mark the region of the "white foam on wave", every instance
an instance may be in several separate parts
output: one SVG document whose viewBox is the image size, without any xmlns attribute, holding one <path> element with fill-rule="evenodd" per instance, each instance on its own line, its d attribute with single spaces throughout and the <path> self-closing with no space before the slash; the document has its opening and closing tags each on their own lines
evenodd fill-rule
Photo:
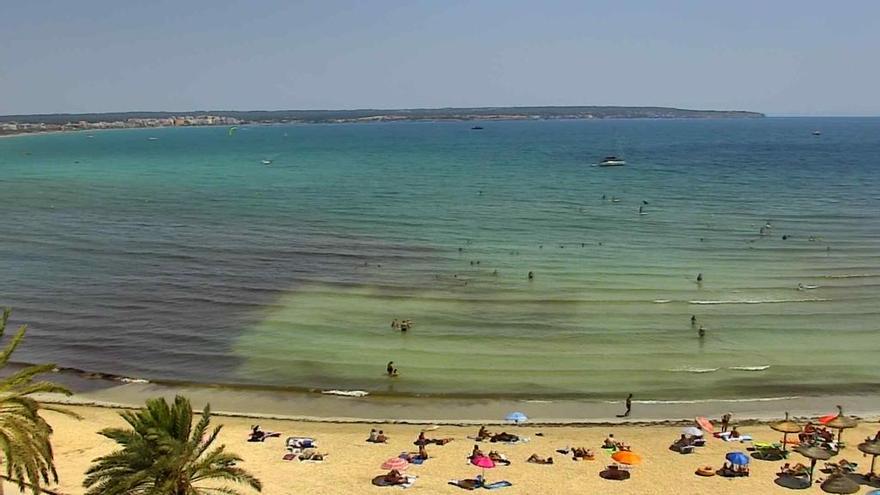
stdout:
<svg viewBox="0 0 880 495">
<path fill-rule="evenodd" d="M 540 404 L 551 403 L 554 401 L 546 400 L 524 400 L 523 402 L 527 403 Z"/>
<path fill-rule="evenodd" d="M 671 300 L 667 299 L 656 299 L 658 300 L 653 300 L 653 303 L 662 304 L 673 302 Z"/>
<path fill-rule="evenodd" d="M 833 279 L 840 279 L 857 278 L 861 278 L 880 277 L 880 274 L 844 274 L 840 275 L 826 275 L 822 278 Z"/>
<path fill-rule="evenodd" d="M 740 371 L 763 371 L 768 369 L 772 366 L 768 365 L 761 365 L 759 366 L 736 366 L 728 367 L 729 370 Z"/>
<path fill-rule="evenodd" d="M 364 397 L 370 394 L 366 391 L 358 390 L 324 390 L 320 392 L 323 394 L 350 397 Z"/>
<path fill-rule="evenodd" d="M 790 303 L 819 302 L 825 302 L 830 301 L 830 299 L 818 298 L 808 298 L 806 299 L 777 299 L 755 300 L 695 300 L 689 301 L 689 304 L 702 305 L 740 304 L 767 304 Z"/>
<path fill-rule="evenodd" d="M 125 383 L 130 383 L 145 384 L 150 383 L 149 380 L 144 379 L 134 378 L 123 377 L 118 380 Z"/>
<path fill-rule="evenodd" d="M 719 370 L 719 368 L 708 368 L 687 367 L 675 368 L 666 370 L 666 371 L 673 372 L 699 373 L 708 373 L 715 372 Z"/>
</svg>

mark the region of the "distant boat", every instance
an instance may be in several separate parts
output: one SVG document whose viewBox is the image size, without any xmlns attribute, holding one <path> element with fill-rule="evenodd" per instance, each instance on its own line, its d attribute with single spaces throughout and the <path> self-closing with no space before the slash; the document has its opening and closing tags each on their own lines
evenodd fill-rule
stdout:
<svg viewBox="0 0 880 495">
<path fill-rule="evenodd" d="M 485 129 L 481 126 L 475 126 L 471 127 L 471 130 L 481 130 Z"/>
<path fill-rule="evenodd" d="M 626 164 L 625 160 L 621 158 L 614 156 L 606 156 L 598 165 L 601 167 L 607 167 L 622 166 Z"/>
<path fill-rule="evenodd" d="M 147 139 L 151 141 L 154 141 L 159 139 L 156 137 L 148 137 Z"/>
<path fill-rule="evenodd" d="M 812 135 L 817 136 L 821 135 L 821 132 L 818 130 L 814 130 L 813 132 L 812 130 Z"/>
<path fill-rule="evenodd" d="M 260 162 L 265 165 L 269 165 L 273 162 L 271 160 L 267 160 L 265 159 Z"/>
</svg>

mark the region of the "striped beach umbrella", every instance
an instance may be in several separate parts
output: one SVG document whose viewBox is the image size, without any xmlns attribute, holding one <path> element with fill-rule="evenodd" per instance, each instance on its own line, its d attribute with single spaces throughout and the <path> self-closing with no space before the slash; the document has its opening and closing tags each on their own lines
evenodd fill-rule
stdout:
<svg viewBox="0 0 880 495">
<path fill-rule="evenodd" d="M 381 469 L 402 471 L 407 469 L 410 463 L 406 460 L 398 457 L 394 457 L 387 460 L 381 465 Z"/>
</svg>

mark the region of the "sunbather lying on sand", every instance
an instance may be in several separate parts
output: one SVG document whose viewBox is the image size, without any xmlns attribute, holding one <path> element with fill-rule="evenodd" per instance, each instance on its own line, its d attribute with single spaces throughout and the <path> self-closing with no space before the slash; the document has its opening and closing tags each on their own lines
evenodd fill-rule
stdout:
<svg viewBox="0 0 880 495">
<path fill-rule="evenodd" d="M 301 461 L 323 461 L 327 454 L 323 454 L 311 449 L 308 449 L 300 454 L 299 459 Z"/>
<path fill-rule="evenodd" d="M 573 460 L 577 461 L 578 460 L 592 460 L 596 457 L 592 450 L 586 448 L 580 447 L 582 448 L 573 448 L 572 450 Z"/>
<path fill-rule="evenodd" d="M 531 463 L 546 465 L 553 464 L 553 457 L 544 458 L 537 455 L 533 453 L 527 460 L 526 462 Z"/>
<path fill-rule="evenodd" d="M 454 440 L 451 438 L 429 439 L 425 436 L 424 432 L 420 432 L 420 433 L 417 439 L 414 443 L 414 445 L 424 445 L 432 443 L 438 445 L 444 445 Z"/>
<path fill-rule="evenodd" d="M 266 438 L 280 437 L 281 433 L 277 432 L 268 432 L 261 430 L 260 425 L 253 425 L 247 441 L 250 442 L 263 442 Z"/>
<path fill-rule="evenodd" d="M 490 441 L 493 442 L 499 442 L 514 443 L 519 441 L 519 436 L 505 432 L 500 432 L 502 433 L 496 434 L 491 436 Z"/>
<path fill-rule="evenodd" d="M 511 463 L 507 457 L 503 454 L 502 454 L 497 451 L 490 451 L 488 456 L 491 460 L 497 464 L 510 465 Z"/>
<path fill-rule="evenodd" d="M 791 467 L 789 463 L 785 463 L 777 474 L 777 476 L 797 476 L 805 474 L 809 474 L 809 468 L 802 463 L 798 463 Z"/>
</svg>

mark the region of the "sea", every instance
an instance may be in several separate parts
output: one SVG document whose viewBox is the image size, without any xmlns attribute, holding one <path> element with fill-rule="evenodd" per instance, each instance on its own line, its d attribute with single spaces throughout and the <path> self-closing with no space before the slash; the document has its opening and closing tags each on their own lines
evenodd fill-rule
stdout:
<svg viewBox="0 0 880 495">
<path fill-rule="evenodd" d="M 644 401 L 727 400 L 876 393 L 880 381 L 880 118 L 764 118 L 760 119 L 511 121 L 451 122 L 262 125 L 71 132 L 0 139 L 0 305 L 13 308 L 10 327 L 27 323 L 30 330 L 15 359 L 143 381 L 351 395 L 542 400 L 612 400 L 631 392 Z M 607 154 L 625 157 L 625 167 L 596 167 Z M 413 321 L 408 332 L 392 330 L 393 319 Z M 392 379 L 384 372 L 390 360 L 400 373 Z"/>
</svg>

